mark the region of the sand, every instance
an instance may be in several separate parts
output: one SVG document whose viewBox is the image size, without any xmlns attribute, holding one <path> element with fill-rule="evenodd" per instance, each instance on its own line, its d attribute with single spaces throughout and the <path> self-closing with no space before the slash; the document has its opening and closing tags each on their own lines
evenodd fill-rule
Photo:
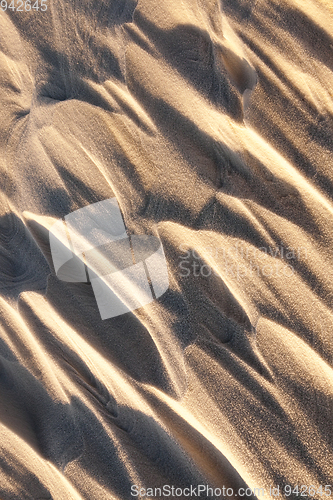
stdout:
<svg viewBox="0 0 333 500">
<path fill-rule="evenodd" d="M 0 309 L 1 321 L 0 354 L 0 500 L 52 499 L 127 500 L 134 498 L 241 498 L 285 498 L 327 498 L 333 482 L 332 428 L 333 374 L 332 155 L 333 141 L 333 10 L 329 0 L 168 0 L 158 3 L 148 0 L 47 0 L 47 11 L 0 11 Z M 54 223 L 67 224 L 59 252 L 71 253 L 67 215 L 115 199 L 126 229 L 118 248 L 118 260 L 112 272 L 124 270 L 130 258 L 146 281 L 146 301 L 142 307 L 132 305 L 141 292 L 127 276 L 129 298 L 117 291 L 111 274 L 98 293 L 91 278 L 101 273 L 94 251 L 95 269 L 83 249 L 76 264 L 87 273 L 87 280 L 66 279 L 56 268 L 50 237 Z M 144 251 L 126 246 L 131 237 L 153 236 L 163 250 L 148 274 Z M 106 312 L 112 292 L 128 312 L 102 319 L 99 307 L 103 299 Z M 87 250 L 92 237 L 111 237 L 102 225 L 97 236 L 92 227 L 79 244 Z"/>
</svg>

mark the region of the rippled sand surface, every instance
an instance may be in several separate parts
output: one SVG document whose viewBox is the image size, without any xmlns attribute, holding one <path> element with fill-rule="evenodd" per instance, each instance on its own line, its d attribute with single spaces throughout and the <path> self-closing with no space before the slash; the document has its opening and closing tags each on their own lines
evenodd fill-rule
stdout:
<svg viewBox="0 0 333 500">
<path fill-rule="evenodd" d="M 184 488 L 204 484 L 216 489 L 214 494 L 202 493 L 200 498 L 218 498 L 218 488 L 230 488 L 228 498 L 239 498 L 238 488 L 263 488 L 269 499 L 269 488 L 279 488 L 282 499 L 286 486 L 314 485 L 315 493 L 307 497 L 324 498 L 318 487 L 333 484 L 332 428 L 333 374 L 332 154 L 333 144 L 333 9 L 330 0 L 165 0 L 159 3 L 152 0 L 49 0 L 46 12 L 0 12 L 0 315 L 0 496 L 2 500 L 73 499 L 101 500 L 134 498 L 133 488 L 162 488 L 168 485 L 183 489 L 178 498 L 187 498 Z M 55 275 L 48 232 L 54 223 L 71 212 L 116 197 L 129 234 L 158 236 L 163 246 L 168 272 L 169 288 L 162 296 L 135 311 L 102 321 L 90 283 L 62 281 Z"/>
</svg>

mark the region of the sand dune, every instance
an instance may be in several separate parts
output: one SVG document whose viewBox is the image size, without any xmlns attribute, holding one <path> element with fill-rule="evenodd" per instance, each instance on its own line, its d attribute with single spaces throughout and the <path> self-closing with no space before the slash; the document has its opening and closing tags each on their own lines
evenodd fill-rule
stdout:
<svg viewBox="0 0 333 500">
<path fill-rule="evenodd" d="M 0 496 L 2 500 L 72 499 L 197 498 L 199 485 L 205 485 L 200 498 L 241 498 L 265 498 L 301 496 L 318 499 L 328 496 L 333 478 L 332 431 L 333 364 L 332 165 L 333 132 L 333 10 L 329 0 L 195 0 L 167 0 L 158 4 L 150 0 L 46 0 L 47 10 L 17 11 L 0 2 L 0 146 L 1 150 L 0 279 L 1 335 L 0 340 Z M 99 207 L 111 205 L 119 209 L 118 230 L 114 231 L 115 217 L 106 211 L 103 220 Z M 160 248 L 157 258 L 148 260 Z"/>
</svg>

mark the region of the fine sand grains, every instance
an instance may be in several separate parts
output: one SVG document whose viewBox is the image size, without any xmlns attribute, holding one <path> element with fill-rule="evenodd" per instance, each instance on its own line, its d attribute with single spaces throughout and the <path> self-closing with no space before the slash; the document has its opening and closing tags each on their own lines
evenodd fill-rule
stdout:
<svg viewBox="0 0 333 500">
<path fill-rule="evenodd" d="M 0 316 L 0 497 L 4 500 L 46 499 L 129 500 L 138 489 L 157 489 L 156 498 L 162 498 L 163 484 L 180 488 L 178 498 L 188 498 L 185 488 L 208 485 L 201 498 L 240 498 L 239 488 L 250 488 L 248 498 L 269 496 L 270 488 L 279 488 L 281 497 L 305 484 L 308 497 L 322 499 L 320 488 L 332 483 L 332 398 L 333 394 L 332 233 L 333 64 L 332 9 L 327 0 L 208 0 L 166 0 L 160 3 L 149 0 L 47 0 L 47 11 L 0 11 Z M 170 287 L 163 295 L 133 312 L 102 320 L 90 282 L 63 282 L 55 273 L 48 232 L 56 222 L 76 210 L 116 197 L 127 234 L 157 236 L 163 247 Z"/>
</svg>

